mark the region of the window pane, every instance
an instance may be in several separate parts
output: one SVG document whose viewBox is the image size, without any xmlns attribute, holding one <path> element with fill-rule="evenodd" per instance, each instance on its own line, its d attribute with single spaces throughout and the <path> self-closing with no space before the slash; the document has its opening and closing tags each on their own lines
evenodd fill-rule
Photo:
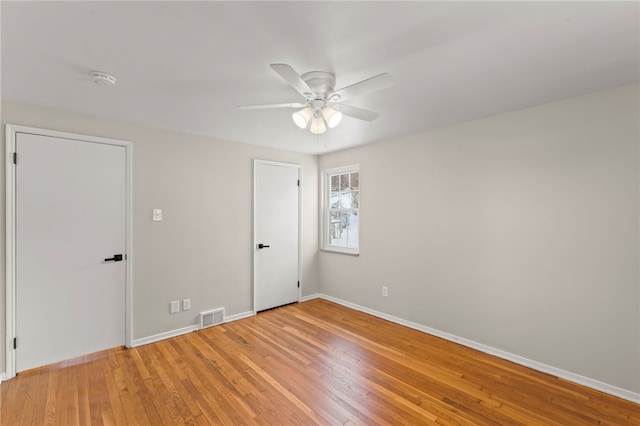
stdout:
<svg viewBox="0 0 640 426">
<path fill-rule="evenodd" d="M 336 208 L 340 208 L 340 193 L 338 192 L 331 192 L 330 195 L 330 208 L 334 209 Z"/>
<path fill-rule="evenodd" d="M 349 174 L 341 174 L 340 177 L 340 190 L 344 190 L 349 188 Z"/>
<path fill-rule="evenodd" d="M 350 175 L 350 188 L 354 190 L 358 190 L 359 188 L 359 172 L 352 172 Z"/>
<path fill-rule="evenodd" d="M 330 177 L 331 183 L 331 191 L 338 191 L 339 187 L 339 175 L 333 175 Z"/>
<path fill-rule="evenodd" d="M 337 245 L 338 241 L 339 230 L 340 220 L 340 212 L 329 212 L 329 245 Z"/>
<path fill-rule="evenodd" d="M 358 224 L 359 218 L 357 212 L 349 211 L 351 212 L 329 212 L 329 244 L 335 246 L 353 248 L 358 247 Z"/>
<path fill-rule="evenodd" d="M 359 191 L 352 191 L 350 194 L 350 200 L 351 204 L 350 208 L 359 208 Z"/>
<path fill-rule="evenodd" d="M 346 230 L 347 238 L 346 236 L 345 246 L 352 248 L 358 247 L 358 222 L 359 220 L 357 212 L 345 212 L 344 215 L 346 218 Z"/>
<path fill-rule="evenodd" d="M 345 191 L 340 193 L 340 207 L 343 208 L 351 208 L 351 194 L 349 191 Z"/>
<path fill-rule="evenodd" d="M 336 212 L 330 212 L 330 217 L 329 222 L 330 233 L 329 240 L 331 245 L 346 247 L 347 243 L 348 232 L 347 232 L 349 216 L 347 215 L 350 213 Z"/>
</svg>

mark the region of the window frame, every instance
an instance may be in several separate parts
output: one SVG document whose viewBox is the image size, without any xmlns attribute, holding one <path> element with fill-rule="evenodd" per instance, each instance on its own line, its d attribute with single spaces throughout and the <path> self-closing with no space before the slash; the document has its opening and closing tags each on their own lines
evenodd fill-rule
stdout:
<svg viewBox="0 0 640 426">
<path fill-rule="evenodd" d="M 360 211 L 361 201 L 360 168 L 359 164 L 344 166 L 323 170 L 321 178 L 321 212 L 322 216 L 321 235 L 321 250 L 323 251 L 346 254 L 358 256 L 360 247 Z M 358 192 L 360 197 L 357 209 L 349 209 L 357 211 L 358 219 L 357 229 L 358 233 L 356 243 L 357 247 L 342 247 L 329 244 L 329 231 L 330 233 L 329 221 L 331 185 L 330 178 L 332 175 L 357 172 L 359 176 Z"/>
</svg>

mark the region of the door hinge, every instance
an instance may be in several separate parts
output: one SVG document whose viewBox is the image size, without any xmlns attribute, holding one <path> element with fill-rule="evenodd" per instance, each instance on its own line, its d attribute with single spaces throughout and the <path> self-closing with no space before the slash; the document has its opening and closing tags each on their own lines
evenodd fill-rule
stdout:
<svg viewBox="0 0 640 426">
<path fill-rule="evenodd" d="M 13 342 L 13 348 L 14 350 L 17 349 L 17 338 L 14 337 Z"/>
<path fill-rule="evenodd" d="M 13 155 L 13 164 L 17 164 L 17 152 L 14 152 Z"/>
<path fill-rule="evenodd" d="M 298 178 L 297 182 L 297 186 L 300 186 L 300 181 Z"/>
<path fill-rule="evenodd" d="M 297 287 L 300 288 L 300 281 L 297 282 Z"/>
</svg>

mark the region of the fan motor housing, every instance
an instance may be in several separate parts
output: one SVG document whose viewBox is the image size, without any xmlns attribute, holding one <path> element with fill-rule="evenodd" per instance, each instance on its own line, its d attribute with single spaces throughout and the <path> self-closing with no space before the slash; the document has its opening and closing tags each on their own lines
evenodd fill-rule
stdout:
<svg viewBox="0 0 640 426">
<path fill-rule="evenodd" d="M 316 95 L 316 99 L 326 99 L 328 94 L 334 91 L 336 80 L 334 74 L 322 71 L 311 71 L 301 75 L 301 77 L 313 91 Z"/>
</svg>

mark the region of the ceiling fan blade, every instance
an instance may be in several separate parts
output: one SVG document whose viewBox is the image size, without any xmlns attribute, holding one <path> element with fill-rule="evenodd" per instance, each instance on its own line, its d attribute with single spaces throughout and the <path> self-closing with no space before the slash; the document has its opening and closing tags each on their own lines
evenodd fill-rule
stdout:
<svg viewBox="0 0 640 426">
<path fill-rule="evenodd" d="M 393 85 L 394 81 L 390 74 L 385 73 L 378 75 L 333 92 L 329 97 L 337 95 L 340 96 L 339 100 L 345 100 L 389 87 Z"/>
<path fill-rule="evenodd" d="M 306 103 L 283 103 L 281 104 L 277 104 L 255 105 L 246 105 L 238 106 L 239 109 L 251 110 L 252 109 L 259 109 L 282 108 L 301 108 L 306 106 Z"/>
<path fill-rule="evenodd" d="M 379 115 L 379 113 L 350 106 L 340 104 L 336 104 L 331 107 L 347 116 L 367 121 L 372 121 L 376 119 Z"/>
<path fill-rule="evenodd" d="M 290 65 L 286 64 L 271 64 L 270 67 L 277 73 L 286 81 L 297 91 L 306 98 L 314 98 L 315 96 L 313 91 L 302 78 Z"/>
</svg>

